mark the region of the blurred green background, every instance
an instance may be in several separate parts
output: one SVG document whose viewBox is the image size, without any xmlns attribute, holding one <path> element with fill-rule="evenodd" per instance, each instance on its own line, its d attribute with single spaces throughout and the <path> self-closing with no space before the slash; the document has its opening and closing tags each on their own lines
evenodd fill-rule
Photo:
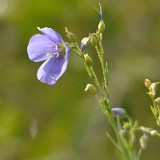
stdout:
<svg viewBox="0 0 160 160">
<path fill-rule="evenodd" d="M 33 63 L 28 58 L 26 50 L 30 37 L 38 32 L 37 27 L 48 27 L 52 28 L 62 35 L 63 39 L 67 41 L 64 29 L 66 27 L 77 35 L 78 43 L 85 36 L 95 31 L 99 22 L 99 17 L 94 7 L 99 8 L 98 3 L 101 2 L 103 8 L 104 18 L 106 25 L 106 30 L 104 34 L 104 46 L 106 53 L 106 58 L 109 64 L 109 74 L 110 96 L 111 103 L 113 107 L 124 107 L 133 119 L 137 119 L 139 123 L 148 127 L 156 127 L 155 121 L 150 111 L 149 106 L 151 102 L 149 98 L 146 94 L 146 90 L 143 84 L 144 79 L 148 78 L 154 81 L 160 80 L 160 0 L 154 0 L 71 0 L 0 0 L 0 105 L 0 160 L 108 160 L 112 159 L 116 160 L 120 160 L 119 154 L 105 135 L 106 131 L 113 133 L 106 121 L 104 116 L 98 108 L 98 104 L 90 94 L 84 92 L 85 85 L 90 81 L 84 69 L 82 61 L 77 55 L 73 54 L 70 56 L 68 68 L 65 74 L 59 80 L 55 86 L 48 86 L 38 81 L 36 77 L 36 73 L 41 63 Z M 146 160 L 159 160 L 160 139 L 152 138 L 142 158 Z M 95 66 L 98 73 L 100 69 L 99 64 L 95 62 L 97 55 L 91 54 L 94 60 Z M 92 53 L 93 49 L 88 47 L 88 52 Z"/>
</svg>

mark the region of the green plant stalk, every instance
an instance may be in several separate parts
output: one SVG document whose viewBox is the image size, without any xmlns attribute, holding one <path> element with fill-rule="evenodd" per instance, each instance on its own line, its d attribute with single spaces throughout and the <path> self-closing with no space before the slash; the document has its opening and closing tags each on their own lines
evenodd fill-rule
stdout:
<svg viewBox="0 0 160 160">
<path fill-rule="evenodd" d="M 140 156 L 142 152 L 142 148 L 140 148 L 138 154 L 137 160 L 141 159 L 140 158 Z"/>
<path fill-rule="evenodd" d="M 102 69 L 104 81 L 104 85 L 105 93 L 108 99 L 109 99 L 109 95 L 108 84 L 108 65 L 106 61 L 106 65 L 105 67 L 104 58 L 104 52 L 102 44 L 102 34 L 100 34 L 98 39 L 99 39 L 98 43 L 99 41 L 99 46 L 95 46 L 95 48 L 97 52 L 99 59 Z"/>
<path fill-rule="evenodd" d="M 123 159 L 126 160 L 133 160 L 134 156 L 133 149 L 131 143 L 128 144 L 125 139 L 121 139 L 121 136 L 120 138 L 118 127 L 115 121 L 111 112 L 111 109 L 109 101 L 109 97 L 108 80 L 108 65 L 106 61 L 106 67 L 104 64 L 104 52 L 102 44 L 102 35 L 100 35 L 99 42 L 99 48 L 97 45 L 95 48 L 97 52 L 101 66 L 103 74 L 104 84 L 105 97 L 103 98 L 106 100 L 104 104 L 104 107 L 102 108 L 105 108 L 106 117 L 110 124 L 114 130 L 115 134 L 120 146 Z"/>
<path fill-rule="evenodd" d="M 93 80 L 94 84 L 99 91 L 101 95 L 101 96 L 99 99 L 97 95 L 96 98 L 99 103 L 99 104 L 103 111 L 107 120 L 112 127 L 116 136 L 118 143 L 116 146 L 116 148 L 121 152 L 123 160 L 134 160 L 133 158 L 133 154 L 132 150 L 128 145 L 126 141 L 127 140 L 122 139 L 119 133 L 119 131 L 115 120 L 111 111 L 111 108 L 109 100 L 109 96 L 108 81 L 108 66 L 106 61 L 106 67 L 104 64 L 104 53 L 102 45 L 102 37 L 99 43 L 99 48 L 97 47 L 95 47 L 98 55 L 102 70 L 103 74 L 104 88 L 102 89 L 96 74 L 92 66 L 88 66 L 85 62 L 84 57 L 84 53 L 82 53 L 76 42 L 75 44 L 75 48 L 76 46 L 75 52 L 83 59 L 85 68 L 90 78 Z M 115 143 L 113 143 L 114 145 L 117 143 L 112 139 L 112 143 L 114 141 Z M 111 137 L 110 138 L 111 140 Z"/>
<path fill-rule="evenodd" d="M 80 56 L 83 60 L 85 68 L 90 78 L 94 81 L 94 85 L 96 86 L 97 90 L 99 90 L 102 95 L 104 95 L 104 93 L 102 89 L 96 74 L 92 66 L 88 66 L 85 61 L 84 58 L 84 53 L 82 53 L 80 48 L 79 47 L 77 43 L 74 43 L 74 44 L 76 48 L 74 51 L 76 52 L 78 56 Z"/>
</svg>

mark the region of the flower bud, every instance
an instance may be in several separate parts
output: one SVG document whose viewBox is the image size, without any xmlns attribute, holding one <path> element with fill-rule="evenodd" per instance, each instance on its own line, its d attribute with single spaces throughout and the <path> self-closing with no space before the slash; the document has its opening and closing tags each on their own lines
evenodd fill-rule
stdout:
<svg viewBox="0 0 160 160">
<path fill-rule="evenodd" d="M 90 42 L 90 37 L 86 37 L 82 39 L 81 44 L 81 51 L 84 51 L 88 46 Z"/>
<path fill-rule="evenodd" d="M 99 24 L 98 25 L 98 31 L 99 33 L 103 33 L 105 29 L 105 24 L 103 20 L 100 20 Z"/>
<path fill-rule="evenodd" d="M 150 87 L 149 88 L 149 95 L 154 96 L 155 96 L 157 87 L 157 83 L 151 83 Z"/>
<path fill-rule="evenodd" d="M 122 116 L 126 114 L 125 110 L 122 108 L 112 108 L 112 113 L 118 116 Z"/>
<path fill-rule="evenodd" d="M 100 21 L 98 25 L 98 32 L 99 34 L 104 32 L 105 28 L 105 24 L 103 20 L 103 14 L 101 4 L 99 4 L 100 6 L 99 14 L 100 18 Z"/>
<path fill-rule="evenodd" d="M 98 40 L 96 36 L 97 35 L 92 35 L 90 41 L 93 46 L 94 47 L 98 46 Z"/>
<path fill-rule="evenodd" d="M 144 84 L 146 87 L 147 88 L 149 89 L 151 85 L 151 81 L 149 79 L 145 79 Z"/>
<path fill-rule="evenodd" d="M 148 144 L 148 140 L 149 140 L 147 135 L 146 134 L 142 134 L 144 135 L 140 138 L 140 145 L 142 149 L 146 149 L 146 148 Z"/>
<path fill-rule="evenodd" d="M 84 58 L 85 62 L 86 63 L 88 67 L 92 66 L 92 61 L 91 57 L 87 54 L 84 54 Z"/>
<path fill-rule="evenodd" d="M 159 97 L 154 100 L 156 101 L 154 101 L 158 109 L 160 106 L 160 97 Z"/>
<path fill-rule="evenodd" d="M 159 132 L 155 130 L 151 130 L 150 133 L 152 136 L 160 136 L 160 133 Z"/>
<path fill-rule="evenodd" d="M 87 84 L 85 90 L 85 91 L 89 91 L 93 94 L 96 94 L 97 92 L 96 87 L 91 84 Z"/>
</svg>

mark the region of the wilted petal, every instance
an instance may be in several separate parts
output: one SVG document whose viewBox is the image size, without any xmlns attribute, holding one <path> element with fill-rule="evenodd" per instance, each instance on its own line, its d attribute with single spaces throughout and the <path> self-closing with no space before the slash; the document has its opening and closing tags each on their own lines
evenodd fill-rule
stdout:
<svg viewBox="0 0 160 160">
<path fill-rule="evenodd" d="M 40 81 L 44 83 L 47 83 L 48 85 L 52 85 L 56 83 L 57 81 L 65 71 L 67 67 L 68 61 L 67 57 L 65 57 L 62 55 L 60 55 L 57 59 L 56 55 L 55 57 L 52 57 L 41 65 L 37 73 L 37 76 Z"/>
<path fill-rule="evenodd" d="M 37 62 L 45 60 L 50 58 L 51 56 L 50 51 L 51 53 L 51 48 L 53 44 L 53 42 L 45 36 L 43 35 L 38 34 L 34 35 L 30 40 L 27 48 L 28 55 L 30 59 L 31 60 L 35 62 Z"/>
<path fill-rule="evenodd" d="M 55 42 L 63 42 L 63 41 L 60 35 L 56 32 L 50 28 L 47 27 L 41 28 L 38 27 L 38 31 L 39 30 L 46 36 L 50 39 Z"/>
</svg>

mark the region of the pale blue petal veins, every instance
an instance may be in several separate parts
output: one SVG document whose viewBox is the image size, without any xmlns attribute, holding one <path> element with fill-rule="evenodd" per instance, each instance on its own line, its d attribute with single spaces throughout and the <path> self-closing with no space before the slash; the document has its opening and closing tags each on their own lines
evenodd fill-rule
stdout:
<svg viewBox="0 0 160 160">
<path fill-rule="evenodd" d="M 53 43 L 52 41 L 45 36 L 40 34 L 37 34 L 32 37 L 31 38 L 28 45 L 27 49 L 28 55 L 30 59 L 31 60 L 35 62 L 38 62 L 49 59 L 52 55 L 51 56 L 51 51 Z"/>
<path fill-rule="evenodd" d="M 53 41 L 62 43 L 63 41 L 61 36 L 56 32 L 50 28 L 47 27 L 41 28 L 38 27 L 39 32 L 40 31 L 47 37 L 51 40 Z"/>
<path fill-rule="evenodd" d="M 56 83 L 57 81 L 65 71 L 67 67 L 68 61 L 67 54 L 65 57 L 62 55 L 60 55 L 57 59 L 56 55 L 55 57 L 52 57 L 43 63 L 40 67 L 37 73 L 37 76 L 40 81 L 49 85 L 52 85 Z"/>
</svg>

